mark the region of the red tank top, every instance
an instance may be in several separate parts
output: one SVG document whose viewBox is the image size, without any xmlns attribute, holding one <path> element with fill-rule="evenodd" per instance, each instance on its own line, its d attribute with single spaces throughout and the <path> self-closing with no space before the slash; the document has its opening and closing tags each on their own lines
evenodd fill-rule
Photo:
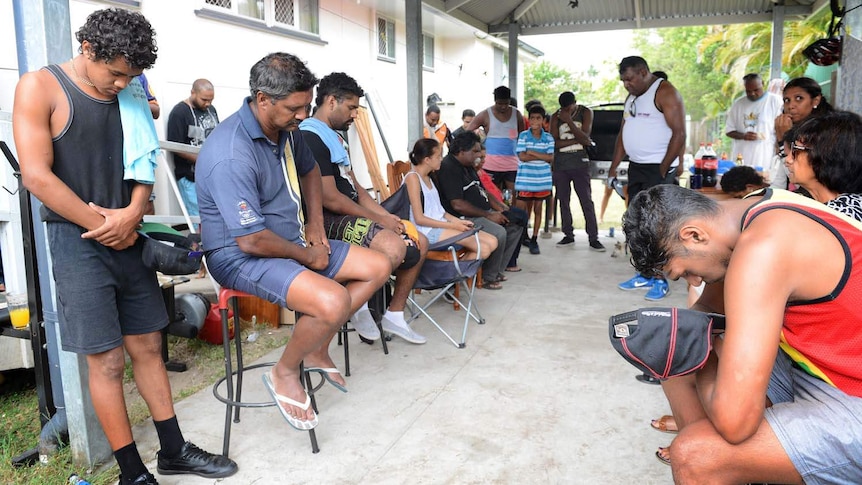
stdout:
<svg viewBox="0 0 862 485">
<path fill-rule="evenodd" d="M 767 190 L 764 199 L 750 208 L 743 219 L 742 229 L 747 228 L 754 218 L 766 211 L 776 209 L 793 211 L 802 214 L 830 230 L 842 246 L 845 260 L 845 270 L 840 280 L 832 292 L 814 300 L 789 302 L 786 307 L 780 345 L 793 361 L 808 373 L 853 396 L 862 397 L 862 232 L 862 223 L 831 209 L 819 202 L 782 190 Z"/>
</svg>

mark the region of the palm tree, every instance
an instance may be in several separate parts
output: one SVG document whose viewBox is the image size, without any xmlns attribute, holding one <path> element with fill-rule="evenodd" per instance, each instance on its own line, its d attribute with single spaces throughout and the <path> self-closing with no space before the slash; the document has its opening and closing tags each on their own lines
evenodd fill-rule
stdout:
<svg viewBox="0 0 862 485">
<path fill-rule="evenodd" d="M 712 27 L 710 32 L 698 45 L 699 53 L 703 55 L 711 50 L 715 68 L 730 74 L 722 87 L 721 98 L 732 100 L 742 94 L 739 80 L 748 72 L 765 72 L 769 69 L 772 28 L 770 23 L 754 23 L 717 26 Z M 827 7 L 802 21 L 785 21 L 782 51 L 782 60 L 783 72 L 792 78 L 803 75 L 809 61 L 802 55 L 802 51 L 814 41 L 826 37 L 831 13 Z"/>
</svg>

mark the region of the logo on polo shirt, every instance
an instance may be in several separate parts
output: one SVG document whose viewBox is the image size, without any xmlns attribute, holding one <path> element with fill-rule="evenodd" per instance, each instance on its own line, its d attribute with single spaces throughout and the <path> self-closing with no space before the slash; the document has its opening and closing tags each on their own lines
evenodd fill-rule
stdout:
<svg viewBox="0 0 862 485">
<path fill-rule="evenodd" d="M 245 226 L 254 223 L 258 221 L 258 217 L 250 207 L 246 200 L 240 200 L 237 205 L 239 220 L 240 225 Z"/>
</svg>

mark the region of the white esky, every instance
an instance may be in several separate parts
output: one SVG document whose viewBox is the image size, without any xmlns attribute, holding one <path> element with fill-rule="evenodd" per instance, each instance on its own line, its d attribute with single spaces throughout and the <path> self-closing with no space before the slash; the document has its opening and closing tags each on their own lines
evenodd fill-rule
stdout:
<svg viewBox="0 0 862 485">
<path fill-rule="evenodd" d="M 602 75 L 616 75 L 616 67 L 622 58 L 631 55 L 640 55 L 632 46 L 633 30 L 615 30 L 608 31 L 524 36 L 521 40 L 544 52 L 544 56 L 538 60 L 546 60 L 563 68 L 575 74 L 587 71 L 591 65 Z"/>
</svg>

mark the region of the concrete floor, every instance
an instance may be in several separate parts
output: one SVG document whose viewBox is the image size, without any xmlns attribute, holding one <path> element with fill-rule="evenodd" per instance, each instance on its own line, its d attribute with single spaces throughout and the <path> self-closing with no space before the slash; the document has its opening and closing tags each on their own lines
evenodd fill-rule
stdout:
<svg viewBox="0 0 862 485">
<path fill-rule="evenodd" d="M 523 251 L 519 262 L 524 271 L 510 274 L 503 291 L 477 290 L 477 302 L 488 323 L 482 326 L 470 324 L 466 349 L 455 348 L 427 320 L 419 319 L 413 327 L 428 337 L 428 343 L 417 347 L 394 337 L 387 356 L 380 347 L 361 344 L 351 333 L 351 372 L 346 395 L 327 385 L 317 395 L 321 421 L 316 430 L 321 452 L 312 455 L 307 432 L 293 431 L 274 407 L 244 410 L 240 424 L 234 424 L 230 456 L 239 463 L 240 473 L 221 482 L 235 484 L 291 483 L 296 484 L 663 484 L 671 482 L 670 468 L 658 462 L 653 454 L 657 446 L 666 446 L 673 436 L 651 430 L 648 420 L 669 412 L 660 387 L 636 382 L 637 371 L 614 352 L 608 341 L 608 316 L 646 306 L 685 306 L 685 282 L 671 282 L 671 296 L 659 304 L 643 300 L 644 291 L 622 292 L 615 287 L 634 273 L 625 256 L 610 258 L 616 238 L 601 237 L 609 252 L 589 252 L 585 233 L 576 234 L 576 248 L 555 248 L 559 233 L 552 239 L 540 239 L 542 254 L 535 256 Z M 221 451 L 224 409 L 208 388 L 176 404 L 178 418 L 186 438 L 211 451 Z M 153 456 L 159 445 L 152 423 L 145 423 L 134 431 L 143 456 Z M 458 331 L 464 315 L 439 301 L 433 308 L 446 328 Z M 257 370 L 248 373 L 243 395 L 251 400 L 269 400 Z M 218 481 L 193 477 L 159 476 L 160 484 L 206 484 Z M 343 369 L 343 352 L 333 344 L 332 356 Z M 179 286 L 177 292 L 194 291 L 202 282 Z M 278 359 L 280 348 L 263 358 L 263 362 Z M 147 464 L 155 472 L 154 459 Z"/>
</svg>

